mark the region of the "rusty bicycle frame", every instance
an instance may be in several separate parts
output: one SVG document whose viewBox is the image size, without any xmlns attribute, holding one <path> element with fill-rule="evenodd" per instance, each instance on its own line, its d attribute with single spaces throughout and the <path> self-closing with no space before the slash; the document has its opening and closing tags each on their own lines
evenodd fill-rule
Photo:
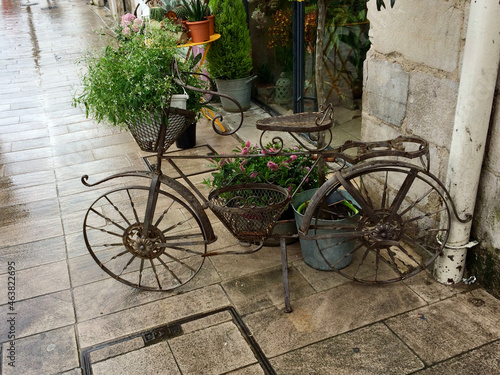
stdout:
<svg viewBox="0 0 500 375">
<path fill-rule="evenodd" d="M 286 312 L 291 312 L 286 238 L 297 238 L 319 244 L 328 239 L 334 239 L 339 244 L 352 243 L 352 251 L 338 260 L 332 261 L 324 248 L 319 250 L 319 256 L 332 269 L 354 281 L 380 283 L 403 280 L 427 268 L 441 252 L 447 240 L 452 213 L 459 221 L 465 222 L 471 218 L 460 219 L 445 185 L 430 172 L 429 144 L 421 138 L 413 136 L 402 136 L 391 140 L 372 142 L 349 142 L 332 149 L 333 106 L 329 105 L 318 113 L 306 113 L 275 117 L 258 121 L 256 127 L 261 131 L 260 144 L 268 132 L 287 132 L 304 150 L 293 154 L 309 155 L 315 160 L 314 165 L 294 192 L 285 194 L 282 188 L 264 184 L 246 183 L 236 189 L 230 186 L 221 191 L 218 197 L 223 203 L 214 203 L 210 194 L 208 200 L 196 187 L 176 162 L 188 159 L 254 158 L 293 155 L 283 152 L 284 141 L 281 137 L 273 136 L 273 143 L 279 145 L 276 150 L 260 155 L 166 155 L 164 144 L 170 112 L 164 113 L 156 145 L 156 161 L 152 171 L 134 171 L 119 173 L 90 184 L 87 175 L 82 177 L 82 184 L 91 187 L 116 178 L 129 177 L 150 179 L 149 187 L 135 185 L 113 190 L 99 197 L 88 210 L 84 220 L 84 240 L 91 255 L 103 270 L 119 281 L 136 288 L 157 291 L 172 290 L 190 281 L 200 269 L 206 256 L 225 254 L 250 254 L 262 249 L 265 238 L 273 237 L 279 240 Z M 314 168 L 321 163 L 337 163 L 332 176 L 319 188 L 310 201 L 297 234 L 273 235 L 271 231 L 279 215 L 294 197 Z M 238 239 L 255 244 L 252 250 L 206 251 L 207 245 L 215 242 L 217 238 L 206 213 L 209 207 Z M 357 206 L 356 220 L 349 218 L 346 223 L 323 223 L 322 217 L 331 210 L 326 198 L 338 193 L 348 192 Z M 202 90 L 186 85 L 177 69 L 173 66 L 177 81 L 187 89 L 225 97 L 240 107 L 241 122 L 233 130 L 222 132 L 216 124 L 224 118 L 219 115 L 212 120 L 212 127 L 216 133 L 227 136 L 235 133 L 243 124 L 243 112 L 238 102 L 226 95 L 210 90 Z M 336 267 L 339 261 L 358 256 L 354 269 L 349 273 Z M 167 161 L 180 176 L 175 179 L 162 173 L 162 161 Z M 307 143 L 299 134 L 306 133 L 313 142 L 326 133 L 326 140 L 322 145 Z M 410 249 L 423 248 L 431 253 L 429 260 L 423 260 Z M 248 235 L 245 226 L 260 224 L 264 222 L 255 234 Z M 384 266 L 391 267 L 397 276 L 384 277 Z M 169 202 L 159 214 L 156 210 L 160 200 Z M 167 220 L 181 212 L 184 216 L 166 224 Z M 420 166 L 396 159 L 419 160 Z M 428 202 L 438 203 L 439 208 L 427 209 Z M 426 225 L 424 233 L 415 226 L 415 222 Z M 365 279 L 365 266 L 375 275 Z M 395 181 L 399 187 L 394 190 L 390 187 Z M 380 197 L 371 199 L 373 192 Z M 188 227 L 187 233 L 179 230 Z M 230 193 L 232 198 L 224 200 Z M 419 212 L 410 217 L 412 211 Z M 183 180 L 187 186 L 176 180 Z"/>
</svg>

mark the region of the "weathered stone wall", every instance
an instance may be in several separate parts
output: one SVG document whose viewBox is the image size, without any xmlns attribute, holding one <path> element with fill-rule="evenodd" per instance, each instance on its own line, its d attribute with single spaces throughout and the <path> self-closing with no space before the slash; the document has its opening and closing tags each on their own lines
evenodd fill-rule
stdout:
<svg viewBox="0 0 500 375">
<path fill-rule="evenodd" d="M 497 82 L 494 106 L 488 139 L 488 145 L 486 151 L 486 157 L 483 166 L 475 212 L 475 220 L 473 230 L 474 237 L 480 240 L 480 246 L 473 249 L 468 255 L 468 261 L 471 274 L 479 275 L 481 282 L 498 296 L 500 296 L 500 74 Z"/>
<path fill-rule="evenodd" d="M 470 4 L 469 0 L 427 0 L 397 1 L 393 9 L 376 10 L 376 1 L 368 1 L 368 17 L 371 23 L 370 34 L 372 46 L 364 65 L 364 85 L 362 135 L 363 140 L 375 140 L 388 139 L 403 134 L 413 134 L 427 139 L 431 146 L 431 171 L 441 179 L 445 179 L 451 142 L 459 83 L 461 59 L 465 40 Z M 476 276 L 496 294 L 500 295 L 500 204 L 500 96 L 497 94 L 489 137 L 489 143 L 483 169 L 472 234 L 481 241 L 481 248 L 470 252 L 469 267 Z"/>
</svg>

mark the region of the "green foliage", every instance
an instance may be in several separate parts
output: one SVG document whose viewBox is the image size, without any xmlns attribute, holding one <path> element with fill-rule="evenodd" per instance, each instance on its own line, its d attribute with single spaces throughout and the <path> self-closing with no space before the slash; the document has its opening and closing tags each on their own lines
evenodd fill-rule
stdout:
<svg viewBox="0 0 500 375">
<path fill-rule="evenodd" d="M 242 143 L 241 147 L 235 149 L 232 152 L 243 155 L 260 155 L 262 156 L 247 158 L 221 159 L 213 160 L 211 167 L 217 168 L 217 171 L 212 173 L 212 179 L 206 179 L 202 182 L 209 187 L 216 188 L 226 186 L 229 184 L 270 182 L 289 189 L 292 193 L 305 177 L 313 165 L 313 161 L 309 155 L 295 155 L 302 150 L 297 147 L 290 149 L 283 149 L 281 153 L 293 154 L 292 155 L 264 156 L 262 150 L 255 145 L 251 145 L 250 142 Z M 308 189 L 318 187 L 318 171 L 316 167 L 308 177 L 301 189 Z M 275 152 L 278 146 L 271 143 L 265 146 L 271 152 Z"/>
<path fill-rule="evenodd" d="M 148 116 L 151 112 L 166 108 L 168 104 L 171 94 L 182 93 L 182 88 L 174 83 L 171 71 L 171 64 L 174 58 L 179 62 L 179 69 L 188 70 L 184 63 L 177 46 L 177 27 L 167 20 L 162 24 L 152 21 L 147 27 L 138 31 L 127 31 L 126 35 L 120 34 L 120 39 L 111 43 L 99 53 L 90 53 L 82 59 L 81 63 L 85 64 L 87 71 L 82 78 L 82 90 L 79 95 L 74 97 L 74 105 L 81 105 L 85 106 L 87 117 L 91 116 L 100 122 L 105 121 L 117 125 L 123 124 L 133 118 Z M 199 85 L 195 78 L 191 78 L 190 84 Z M 123 24 L 117 30 L 123 30 Z"/>
<path fill-rule="evenodd" d="M 212 0 L 210 4 L 215 18 L 215 32 L 221 34 L 221 38 L 212 44 L 207 54 L 207 60 L 209 72 L 213 78 L 224 79 L 236 79 L 249 77 L 252 69 L 251 46 L 250 35 L 247 25 L 245 8 L 241 0 Z"/>
<path fill-rule="evenodd" d="M 150 10 L 150 19 L 160 22 L 165 18 L 165 12 L 163 8 L 159 7 L 151 7 Z"/>
<path fill-rule="evenodd" d="M 191 22 L 202 21 L 205 19 L 205 16 L 209 15 L 208 10 L 208 4 L 205 4 L 204 0 L 182 0 L 183 5 L 186 12 L 187 20 Z"/>
</svg>

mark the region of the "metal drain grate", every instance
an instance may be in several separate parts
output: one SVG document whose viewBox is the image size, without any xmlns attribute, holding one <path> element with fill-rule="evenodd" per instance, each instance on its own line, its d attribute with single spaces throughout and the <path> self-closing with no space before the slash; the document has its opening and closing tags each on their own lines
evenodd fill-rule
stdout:
<svg viewBox="0 0 500 375">
<path fill-rule="evenodd" d="M 109 360 L 114 360 L 123 358 L 122 356 L 135 352 L 141 354 L 140 351 L 166 341 L 170 347 L 175 346 L 174 340 L 182 340 L 184 335 L 195 335 L 200 332 L 221 326 L 231 323 L 235 326 L 234 330 L 239 332 L 239 334 L 242 338 L 254 357 L 251 362 L 242 366 L 245 367 L 259 365 L 265 374 L 270 375 L 275 375 L 276 373 L 249 330 L 244 323 L 241 317 L 233 307 L 230 306 L 205 313 L 193 315 L 153 329 L 145 331 L 123 338 L 107 342 L 88 348 L 81 350 L 81 359 L 83 371 L 83 375 L 94 375 L 93 368 L 96 364 L 100 365 Z M 205 322 L 206 325 L 211 319 L 212 323 L 205 326 L 201 326 L 193 329 L 191 324 L 191 331 L 185 332 L 182 326 L 198 321 L 196 324 L 203 323 L 203 318 L 208 318 Z M 176 357 L 176 353 L 171 352 L 182 373 L 181 363 L 183 358 Z M 204 356 L 209 355 L 210 351 L 204 351 Z M 215 316 L 218 314 L 226 314 L 218 317 Z M 126 366 L 126 361 L 122 361 L 125 368 Z M 227 312 L 231 318 L 227 319 Z M 113 365 L 116 366 L 116 360 Z"/>
</svg>

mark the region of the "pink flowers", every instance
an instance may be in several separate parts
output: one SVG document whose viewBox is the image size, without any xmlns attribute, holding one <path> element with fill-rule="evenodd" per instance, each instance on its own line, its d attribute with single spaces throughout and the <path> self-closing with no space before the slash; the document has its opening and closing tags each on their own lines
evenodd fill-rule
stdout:
<svg viewBox="0 0 500 375">
<path fill-rule="evenodd" d="M 122 16 L 120 25 L 122 28 L 122 35 L 127 36 L 131 34 L 131 31 L 138 32 L 139 32 L 143 23 L 142 19 L 135 17 L 132 13 L 128 13 Z"/>
<path fill-rule="evenodd" d="M 275 171 L 279 169 L 278 163 L 277 165 L 276 163 L 272 161 L 268 161 L 267 164 L 267 165 L 271 171 Z"/>
<path fill-rule="evenodd" d="M 136 18 L 133 14 L 129 13 L 126 13 L 126 14 L 122 16 L 121 21 L 121 25 L 124 27 L 130 25 Z"/>
</svg>

